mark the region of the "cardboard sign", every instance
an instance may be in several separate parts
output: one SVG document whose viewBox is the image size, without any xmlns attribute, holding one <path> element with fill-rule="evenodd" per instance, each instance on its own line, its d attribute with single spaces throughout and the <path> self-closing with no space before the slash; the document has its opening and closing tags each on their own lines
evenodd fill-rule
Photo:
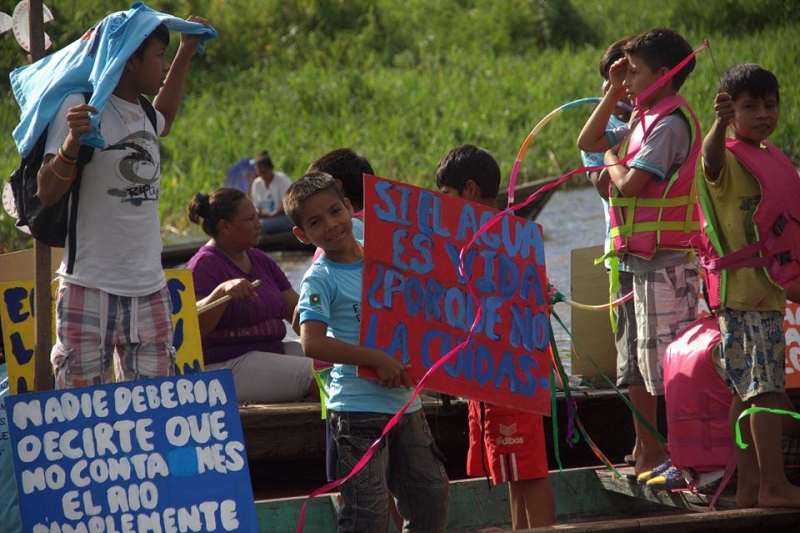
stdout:
<svg viewBox="0 0 800 533">
<path fill-rule="evenodd" d="M 0 283 L 0 320 L 12 394 L 33 390 L 35 365 L 33 360 L 35 339 L 34 292 L 34 282 L 29 280 Z M 189 269 L 166 270 L 167 285 L 171 299 L 171 313 L 174 332 L 173 343 L 176 350 L 176 374 L 186 374 L 202 371 L 203 367 L 202 350 L 196 306 L 192 275 Z M 54 294 L 57 289 L 57 282 L 53 283 L 52 289 Z M 55 319 L 55 297 L 54 299 L 54 321 Z"/>
<path fill-rule="evenodd" d="M 177 531 L 258 532 L 252 489 L 232 377 L 228 370 L 164 378 L 13 396 L 6 400 L 23 528 L 30 533 L 90 532 L 101 533 Z"/>
<path fill-rule="evenodd" d="M 464 275 L 459 274 L 460 254 L 479 229 L 496 214 L 495 210 L 425 189 L 365 175 L 365 234 L 364 285 L 362 299 L 361 341 L 363 345 L 382 350 L 412 366 L 410 377 L 417 381 L 437 362 L 472 333 L 469 343 L 426 381 L 425 388 L 549 415 L 550 364 L 549 353 L 550 328 L 543 241 L 540 227 L 534 222 L 507 215 L 479 237 L 471 248 L 464 251 Z M 471 279 L 478 299 L 474 299 L 468 288 L 467 279 Z M 372 369 L 359 368 L 359 375 L 375 375 Z M 482 313 L 474 329 L 473 324 L 479 307 Z"/>
<path fill-rule="evenodd" d="M 786 388 L 800 388 L 800 305 L 787 300 L 787 307 L 784 322 L 784 329 L 786 337 Z"/>
</svg>

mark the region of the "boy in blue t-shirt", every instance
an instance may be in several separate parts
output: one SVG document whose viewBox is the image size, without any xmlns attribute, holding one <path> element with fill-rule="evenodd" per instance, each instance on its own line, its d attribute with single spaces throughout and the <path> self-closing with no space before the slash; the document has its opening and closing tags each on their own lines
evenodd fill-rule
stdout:
<svg viewBox="0 0 800 533">
<path fill-rule="evenodd" d="M 327 409 L 338 453 L 337 476 L 345 477 L 379 437 L 387 423 L 411 397 L 410 381 L 406 373 L 408 366 L 381 351 L 359 345 L 363 267 L 363 246 L 353 235 L 349 204 L 330 175 L 313 171 L 293 184 L 284 197 L 285 211 L 295 225 L 293 230 L 298 239 L 323 249 L 325 254 L 314 262 L 302 280 L 298 309 L 302 345 L 306 356 L 334 363 L 331 373 Z M 381 446 L 361 472 L 339 486 L 343 502 L 340 512 L 338 531 L 383 531 L 388 518 L 387 492 L 392 495 L 404 520 L 404 530 L 444 532 L 447 522 L 449 486 L 441 455 L 432 438 L 420 401 L 416 399 L 399 422 L 386 436 Z M 358 365 L 375 368 L 379 381 L 357 376 Z"/>
</svg>

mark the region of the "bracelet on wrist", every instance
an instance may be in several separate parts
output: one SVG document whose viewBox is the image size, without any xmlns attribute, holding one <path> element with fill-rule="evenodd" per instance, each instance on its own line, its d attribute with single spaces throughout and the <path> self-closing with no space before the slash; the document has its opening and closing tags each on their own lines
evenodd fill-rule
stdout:
<svg viewBox="0 0 800 533">
<path fill-rule="evenodd" d="M 74 164 L 71 168 L 70 176 L 66 176 L 59 174 L 54 165 L 54 159 L 50 159 L 50 168 L 53 174 L 59 179 L 66 181 L 72 181 L 75 176 L 75 169 Z"/>
<path fill-rule="evenodd" d="M 76 154 L 76 156 L 71 156 L 67 154 L 66 150 L 64 150 L 63 145 L 63 143 L 60 147 L 59 145 L 59 151 L 62 156 L 67 159 L 71 161 L 77 161 L 78 158 Z"/>
<path fill-rule="evenodd" d="M 64 164 L 72 166 L 77 164 L 77 158 L 71 158 L 64 152 L 62 147 L 59 147 L 56 155 Z"/>
</svg>

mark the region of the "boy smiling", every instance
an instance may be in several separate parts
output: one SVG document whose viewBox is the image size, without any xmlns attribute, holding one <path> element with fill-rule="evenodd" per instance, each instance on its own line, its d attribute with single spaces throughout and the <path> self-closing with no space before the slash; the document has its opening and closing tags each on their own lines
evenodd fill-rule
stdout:
<svg viewBox="0 0 800 533">
<path fill-rule="evenodd" d="M 284 209 L 295 225 L 293 230 L 298 239 L 323 249 L 325 253 L 314 262 L 303 277 L 298 308 L 301 342 L 306 356 L 333 363 L 328 390 L 327 406 L 330 425 L 337 448 L 337 477 L 342 478 L 348 475 L 374 442 L 381 438 L 384 427 L 412 397 L 411 383 L 406 372 L 410 367 L 379 350 L 363 347 L 359 343 L 364 255 L 362 244 L 352 234 L 351 204 L 343 196 L 335 180 L 328 173 L 312 172 L 290 186 L 284 198 Z M 434 442 L 418 397 L 386 436 L 380 447 L 360 473 L 339 486 L 343 501 L 337 526 L 340 532 L 383 531 L 389 516 L 388 495 L 393 496 L 404 521 L 403 531 L 444 532 L 447 522 L 449 487 L 441 453 Z M 379 381 L 358 376 L 358 365 L 375 368 Z"/>
<path fill-rule="evenodd" d="M 699 182 L 701 203 L 706 221 L 704 243 L 711 243 L 703 252 L 704 259 L 727 260 L 743 258 L 748 264 L 729 263 L 722 269 L 706 268 L 710 304 L 717 313 L 721 336 L 719 359 L 721 373 L 734 393 L 729 419 L 733 428 L 744 410 L 752 406 L 786 410 L 785 381 L 785 334 L 783 328 L 787 287 L 798 282 L 797 260 L 774 262 L 778 252 L 790 251 L 800 232 L 796 222 L 800 208 L 800 179 L 795 168 L 785 155 L 767 140 L 779 123 L 779 84 L 773 73 L 755 64 L 735 65 L 723 75 L 714 103 L 715 122 L 704 140 L 702 153 L 703 177 Z M 800 507 L 800 488 L 789 483 L 784 470 L 781 439 L 782 419 L 772 413 L 755 413 L 740 422 L 743 440 L 754 445 L 744 450 L 737 447 L 738 481 L 736 500 L 739 507 Z M 772 235 L 779 225 L 781 237 L 791 240 L 766 246 L 757 253 L 748 252 L 753 245 Z M 767 261 L 760 266 L 752 263 L 758 257 Z M 725 138 L 729 128 L 733 136 Z"/>
</svg>

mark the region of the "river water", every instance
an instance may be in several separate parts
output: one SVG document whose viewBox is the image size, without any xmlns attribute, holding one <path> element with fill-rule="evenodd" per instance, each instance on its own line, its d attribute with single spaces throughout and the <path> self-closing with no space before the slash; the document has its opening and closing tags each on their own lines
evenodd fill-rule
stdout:
<svg viewBox="0 0 800 533">
<path fill-rule="evenodd" d="M 551 283 L 561 292 L 566 295 L 570 295 L 570 250 L 602 244 L 605 231 L 602 203 L 593 187 L 566 190 L 558 190 L 551 198 L 537 219 L 544 229 L 546 268 Z M 304 273 L 311 264 L 311 256 L 304 252 L 287 252 L 270 254 L 282 267 L 293 286 L 298 289 Z M 553 324 L 558 350 L 568 371 L 569 365 L 570 342 L 567 333 L 553 320 Z M 571 322 L 570 307 L 560 303 L 555 310 L 568 327 Z"/>
</svg>

